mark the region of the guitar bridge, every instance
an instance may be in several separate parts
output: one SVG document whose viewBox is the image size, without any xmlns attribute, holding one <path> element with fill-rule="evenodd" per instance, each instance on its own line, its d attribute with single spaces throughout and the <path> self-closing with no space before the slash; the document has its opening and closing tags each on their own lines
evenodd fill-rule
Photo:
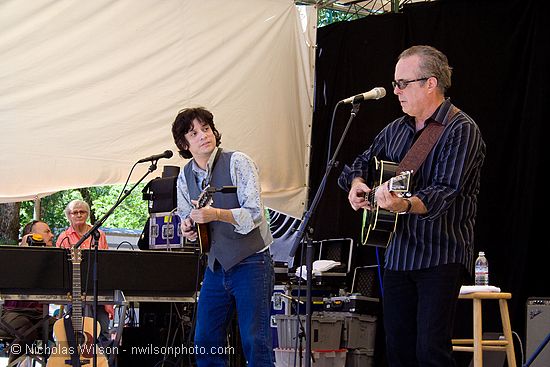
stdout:
<svg viewBox="0 0 550 367">
<path fill-rule="evenodd" d="M 82 366 L 90 363 L 90 361 L 88 360 L 80 360 L 80 365 Z M 64 361 L 65 365 L 70 366 L 72 365 L 72 360 L 69 359 Z"/>
</svg>

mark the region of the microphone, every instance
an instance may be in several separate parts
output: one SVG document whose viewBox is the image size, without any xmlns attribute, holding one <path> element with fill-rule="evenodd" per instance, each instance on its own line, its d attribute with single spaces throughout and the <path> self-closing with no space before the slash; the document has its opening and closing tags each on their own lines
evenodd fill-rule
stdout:
<svg viewBox="0 0 550 367">
<path fill-rule="evenodd" d="M 382 87 L 376 87 L 369 91 L 361 94 L 356 95 L 352 97 L 347 98 L 341 101 L 343 103 L 358 103 L 365 100 L 374 99 L 379 99 L 385 96 L 386 94 L 386 90 Z"/>
<path fill-rule="evenodd" d="M 170 158 L 173 156 L 173 152 L 170 150 L 166 150 L 166 151 L 160 154 L 153 155 L 139 160 L 138 159 L 137 163 L 141 163 L 158 160 L 162 158 Z"/>
</svg>

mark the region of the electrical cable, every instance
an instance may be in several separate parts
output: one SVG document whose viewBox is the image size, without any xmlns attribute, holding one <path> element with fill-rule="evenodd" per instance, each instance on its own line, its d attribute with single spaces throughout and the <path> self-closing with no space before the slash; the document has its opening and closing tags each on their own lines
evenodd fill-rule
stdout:
<svg viewBox="0 0 550 367">
<path fill-rule="evenodd" d="M 384 296 L 383 286 L 381 269 L 383 268 L 381 262 L 380 263 L 379 249 L 380 248 L 376 247 L 376 256 L 378 268 L 377 270 L 378 272 L 378 277 L 380 288 L 380 293 L 382 299 Z"/>
<path fill-rule="evenodd" d="M 177 206 L 169 212 L 168 219 L 168 223 L 166 229 L 166 249 L 167 253 L 172 251 L 172 246 L 170 243 L 171 236 L 170 235 L 170 230 L 169 232 L 170 224 L 174 226 L 173 238 L 176 238 L 175 234 L 177 233 L 177 229 L 175 225 L 172 224 L 174 214 L 177 210 Z"/>
<path fill-rule="evenodd" d="M 123 186 L 116 201 L 114 202 L 118 202 L 122 196 L 124 190 L 129 182 L 129 180 L 131 176 L 134 169 L 138 163 L 134 163 L 134 164 L 131 169 L 128 176 L 127 177 L 126 181 Z"/>
<path fill-rule="evenodd" d="M 201 256 L 197 256 L 197 262 L 195 290 L 194 296 L 193 311 L 191 320 L 191 328 L 188 335 L 187 339 L 184 344 L 192 348 L 193 347 L 192 343 L 192 339 L 194 335 L 196 324 L 198 304 L 198 300 L 197 295 L 199 290 L 201 261 Z M 187 353 L 189 364 L 191 366 L 191 353 Z"/>
<path fill-rule="evenodd" d="M 520 360 L 522 365 L 524 365 L 526 362 L 524 354 L 523 347 L 521 339 L 518 334 L 514 331 L 512 331 L 512 335 L 517 337 L 516 338 L 518 339 L 518 343 L 520 350 L 520 355 L 521 353 Z"/>
<path fill-rule="evenodd" d="M 132 248 L 130 249 L 135 250 L 134 246 L 128 241 L 125 240 L 121 242 L 117 245 L 116 250 L 118 250 L 123 244 L 127 244 Z"/>
</svg>

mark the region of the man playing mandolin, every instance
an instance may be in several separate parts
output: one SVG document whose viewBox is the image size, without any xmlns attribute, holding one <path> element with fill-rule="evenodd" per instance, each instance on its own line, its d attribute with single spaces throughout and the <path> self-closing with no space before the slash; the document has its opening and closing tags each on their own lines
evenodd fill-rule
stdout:
<svg viewBox="0 0 550 367">
<path fill-rule="evenodd" d="M 374 210 L 372 203 L 365 196 L 370 192 L 375 178 L 368 169 L 374 159 L 400 163 L 416 141 L 425 138 L 424 131 L 440 131 L 418 169 L 414 170 L 410 186 L 411 197 L 400 195 L 390 190 L 388 182 L 381 182 L 375 190 L 374 199 L 376 206 L 399 215 L 385 254 L 385 268 L 383 280 L 383 302 L 388 361 L 390 366 L 453 366 L 451 339 L 454 312 L 465 269 L 471 269 L 473 264 L 473 238 L 481 169 L 485 154 L 485 146 L 479 128 L 470 117 L 452 105 L 445 93 L 451 84 L 451 68 L 444 54 L 430 46 L 414 46 L 400 53 L 395 69 L 393 90 L 405 115 L 386 126 L 375 138 L 371 146 L 355 160 L 351 167 L 346 166 L 339 178 L 339 185 L 349 193 L 348 198 L 353 209 Z"/>
<path fill-rule="evenodd" d="M 172 133 L 180 154 L 184 158 L 192 158 L 181 171 L 177 181 L 178 214 L 182 219 L 181 227 L 183 236 L 191 240 L 199 239 L 202 251 L 208 253 L 208 264 L 200 290 L 196 328 L 194 338 L 197 366 L 226 365 L 229 356 L 219 352 L 225 348 L 228 327 L 235 313 L 237 313 L 243 350 L 249 367 L 273 366 L 273 356 L 270 323 L 270 310 L 274 279 L 273 265 L 269 250 L 272 238 L 265 216 L 257 166 L 246 154 L 234 151 L 224 151 L 220 148 L 221 136 L 214 124 L 212 113 L 203 108 L 186 108 L 179 112 L 172 126 Z M 202 200 L 209 189 L 227 187 L 236 186 L 236 193 L 213 192 L 212 200 Z"/>
</svg>

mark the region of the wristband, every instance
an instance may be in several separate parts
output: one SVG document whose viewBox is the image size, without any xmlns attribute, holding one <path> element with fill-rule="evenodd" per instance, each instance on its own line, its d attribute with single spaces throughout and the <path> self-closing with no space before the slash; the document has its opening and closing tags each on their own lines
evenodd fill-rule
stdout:
<svg viewBox="0 0 550 367">
<path fill-rule="evenodd" d="M 412 208 L 412 201 L 408 198 L 404 198 L 404 199 L 407 203 L 407 207 L 405 211 L 398 213 L 401 214 L 405 214 L 409 213 Z"/>
</svg>

